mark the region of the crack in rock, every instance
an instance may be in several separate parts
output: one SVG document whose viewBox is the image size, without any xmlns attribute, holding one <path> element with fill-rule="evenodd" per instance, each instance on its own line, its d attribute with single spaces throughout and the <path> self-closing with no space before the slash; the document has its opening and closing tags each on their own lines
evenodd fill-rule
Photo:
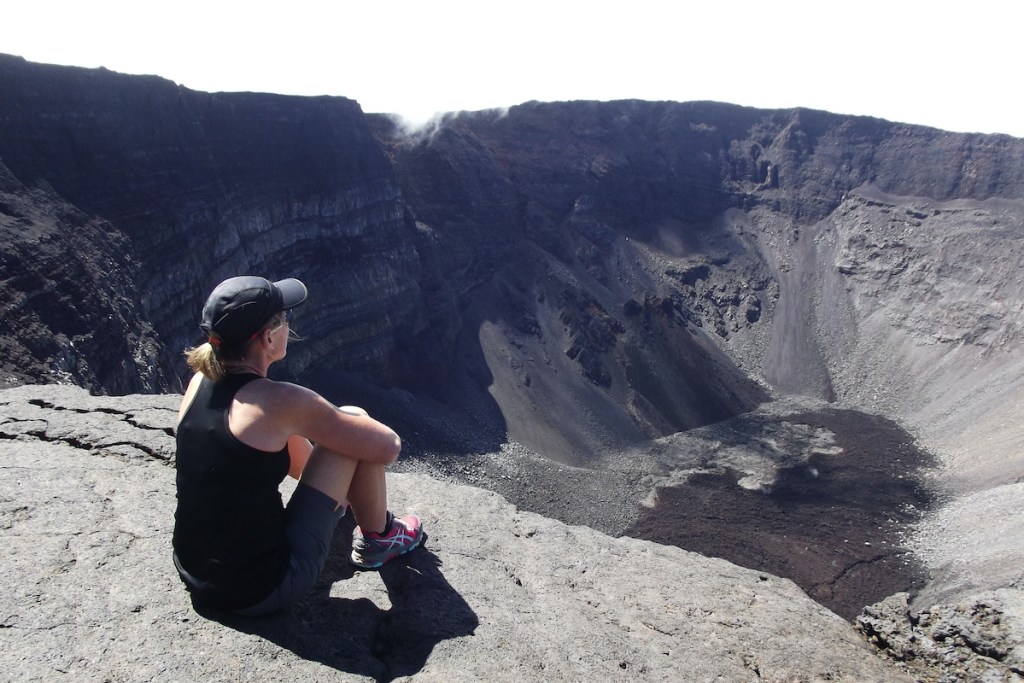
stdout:
<svg viewBox="0 0 1024 683">
<path fill-rule="evenodd" d="M 51 414 L 70 413 L 86 416 L 99 414 L 112 416 L 132 431 L 141 430 L 138 437 L 118 432 L 116 425 L 112 430 L 109 424 L 93 424 L 88 420 L 64 424 L 55 419 L 16 416 L 7 418 L 0 423 L 0 439 L 13 440 L 33 438 L 44 442 L 62 444 L 94 454 L 111 455 L 123 459 L 144 458 L 167 464 L 173 463 L 173 444 L 166 439 L 175 437 L 173 427 L 152 425 L 140 420 L 135 412 L 100 406 L 82 408 L 59 405 L 41 398 L 31 398 L 24 403 Z M 159 439 L 151 438 L 154 431 L 162 435 Z"/>
</svg>

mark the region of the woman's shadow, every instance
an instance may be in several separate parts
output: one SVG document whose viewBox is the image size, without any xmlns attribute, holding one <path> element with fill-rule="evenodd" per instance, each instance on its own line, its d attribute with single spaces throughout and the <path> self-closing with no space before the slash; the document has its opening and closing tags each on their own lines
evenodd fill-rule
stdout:
<svg viewBox="0 0 1024 683">
<path fill-rule="evenodd" d="M 237 630 L 258 635 L 308 660 L 315 661 L 338 670 L 386 681 L 420 672 L 436 644 L 445 640 L 474 634 L 479 622 L 478 617 L 441 574 L 441 562 L 428 548 L 422 547 L 384 565 L 379 571 L 392 606 L 384 610 L 367 598 L 350 599 L 330 596 L 331 585 L 352 578 L 355 570 L 348 561 L 353 520 L 349 514 L 339 523 L 325 568 L 308 597 L 285 612 L 267 617 L 244 617 L 196 606 L 196 611 L 203 616 Z"/>
</svg>

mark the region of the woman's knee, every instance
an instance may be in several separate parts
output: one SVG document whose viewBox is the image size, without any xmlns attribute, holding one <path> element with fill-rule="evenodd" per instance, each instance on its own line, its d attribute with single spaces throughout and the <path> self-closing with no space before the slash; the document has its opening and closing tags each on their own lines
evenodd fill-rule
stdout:
<svg viewBox="0 0 1024 683">
<path fill-rule="evenodd" d="M 320 446 L 315 445 L 299 481 L 327 495 L 340 504 L 346 499 L 348 490 L 359 461 L 329 450 Z"/>
</svg>

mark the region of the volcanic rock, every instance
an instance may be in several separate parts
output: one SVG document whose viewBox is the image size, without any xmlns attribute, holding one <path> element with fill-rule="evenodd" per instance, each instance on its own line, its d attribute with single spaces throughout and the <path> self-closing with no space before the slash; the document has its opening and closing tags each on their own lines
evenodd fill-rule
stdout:
<svg viewBox="0 0 1024 683">
<path fill-rule="evenodd" d="M 808 501 L 790 520 L 820 509 L 824 528 L 839 529 L 837 509 L 872 522 L 870 552 L 853 553 L 821 536 L 809 563 L 786 573 L 821 601 L 852 618 L 862 591 L 835 602 L 833 579 L 911 592 L 907 606 L 873 613 L 904 634 L 944 609 L 1005 613 L 1011 639 L 1021 640 L 1012 605 L 1023 584 L 1024 360 L 1020 311 L 1024 305 L 1024 141 L 1000 135 L 971 135 L 803 109 L 760 110 L 715 103 L 613 102 L 528 103 L 505 111 L 450 114 L 423 131 L 406 132 L 387 116 L 366 116 L 352 100 L 191 91 L 159 78 L 35 64 L 0 55 L 0 386 L 73 383 L 100 395 L 176 392 L 186 374 L 180 351 L 200 341 L 196 318 L 205 295 L 222 278 L 243 273 L 302 277 L 312 294 L 295 321 L 306 341 L 294 344 L 276 377 L 302 381 L 337 403 L 362 404 L 401 432 L 408 453 L 398 469 L 496 490 L 521 509 L 616 535 L 636 532 L 695 490 L 714 502 L 741 501 L 744 510 L 786 513 L 794 500 Z M 674 515 L 673 539 L 714 536 L 724 543 L 700 550 L 750 564 L 774 557 L 769 575 L 783 572 L 785 546 L 800 549 L 780 516 L 748 518 L 782 526 L 765 535 L 763 524 L 695 535 L 708 514 Z M 50 418 L 1 415 L 12 432 L 31 439 L 54 415 L 92 421 L 50 400 Z M 160 457 L 110 429 L 101 446 L 128 459 Z M 895 559 L 909 562 L 896 585 L 858 573 Z M 61 601 L 78 592 L 51 570 L 55 591 L 37 589 L 26 601 Z M 881 482 L 863 501 L 834 493 L 845 480 Z M 886 440 L 857 439 L 844 425 L 883 423 Z M 67 479 L 53 500 L 77 500 L 77 480 Z M 61 607 L 48 625 L 75 622 Z M 80 430 L 71 430 L 63 448 L 78 448 Z M 858 563 L 852 574 L 839 569 L 846 557 Z"/>
<path fill-rule="evenodd" d="M 430 535 L 424 547 L 376 572 L 355 572 L 347 562 L 350 526 L 338 530 L 327 568 L 309 597 L 286 614 L 250 619 L 193 609 L 171 563 L 170 540 L 174 509 L 173 430 L 178 400 L 172 396 L 91 397 L 80 388 L 51 386 L 0 391 L 0 434 L 3 438 L 0 521 L 5 541 L 4 571 L 10 588 L 2 597 L 0 665 L 10 680 L 46 680 L 66 675 L 83 680 L 251 679 L 390 680 L 406 676 L 435 680 L 767 680 L 910 681 L 877 657 L 848 623 L 809 599 L 790 581 L 675 548 L 627 538 L 615 538 L 516 509 L 498 495 L 476 488 L 446 484 L 422 475 L 389 475 L 392 506 L 420 514 Z"/>
</svg>

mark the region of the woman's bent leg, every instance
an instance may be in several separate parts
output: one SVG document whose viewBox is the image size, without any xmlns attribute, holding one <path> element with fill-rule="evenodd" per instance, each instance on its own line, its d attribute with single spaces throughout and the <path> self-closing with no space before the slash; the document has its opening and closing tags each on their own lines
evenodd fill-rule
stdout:
<svg viewBox="0 0 1024 683">
<path fill-rule="evenodd" d="M 383 464 L 359 461 L 353 476 L 348 492 L 348 500 L 356 520 L 360 527 L 366 531 L 383 532 L 387 522 L 387 494 L 385 468 Z"/>
<path fill-rule="evenodd" d="M 339 505 L 345 501 L 358 461 L 326 449 L 318 445 L 313 447 L 301 476 L 300 481 L 334 499 Z"/>
<path fill-rule="evenodd" d="M 414 514 L 394 519 L 389 528 L 385 464 L 378 462 L 352 459 L 315 446 L 303 473 L 301 482 L 329 496 L 338 506 L 347 499 L 358 525 L 353 534 L 352 562 L 357 566 L 369 569 L 377 568 L 386 562 L 415 548 L 422 542 L 424 535 L 420 521 Z"/>
<path fill-rule="evenodd" d="M 315 445 L 303 472 L 301 481 L 333 498 L 339 505 L 347 499 L 359 525 L 368 530 L 382 531 L 386 525 L 387 499 L 385 468 L 384 464 L 357 460 Z"/>
</svg>

